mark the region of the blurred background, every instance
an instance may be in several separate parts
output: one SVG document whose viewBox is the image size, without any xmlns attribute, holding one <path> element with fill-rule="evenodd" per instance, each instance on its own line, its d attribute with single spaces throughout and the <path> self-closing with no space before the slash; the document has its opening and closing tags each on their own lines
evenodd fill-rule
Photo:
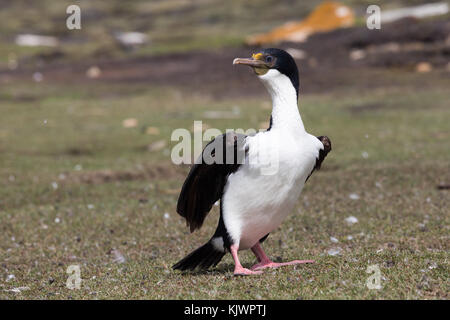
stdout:
<svg viewBox="0 0 450 320">
<path fill-rule="evenodd" d="M 19 298 L 201 298 L 295 299 L 300 298 L 448 298 L 449 171 L 450 19 L 448 2 L 343 0 L 339 2 L 287 0 L 172 0 L 132 1 L 0 0 L 0 298 Z M 226 257 L 216 270 L 194 276 L 195 280 L 170 271 L 171 265 L 210 236 L 217 222 L 217 207 L 201 231 L 190 236 L 182 219 L 175 212 L 176 199 L 189 167 L 173 165 L 170 156 L 175 142 L 170 139 L 173 130 L 184 127 L 194 133 L 193 120 L 203 120 L 203 128 L 267 129 L 271 106 L 268 93 L 250 70 L 231 65 L 234 57 L 248 57 L 261 47 L 275 47 L 286 49 L 296 60 L 300 73 L 300 112 L 310 134 L 329 136 L 334 146 L 321 171 L 314 174 L 290 220 L 269 238 L 266 247 L 269 253 L 277 252 L 277 259 L 312 258 L 318 262 L 314 267 L 296 270 L 288 269 L 269 275 L 265 280 L 229 281 L 233 262 Z M 368 262 L 381 266 L 384 290 L 369 290 L 364 286 Z M 71 264 L 81 265 L 83 284 L 80 290 L 66 289 L 66 268 Z M 81 8 L 81 29 L 68 30 L 66 8 L 75 4 Z M 381 7 L 381 29 L 369 29 L 366 24 L 370 4 Z M 253 258 L 244 254 L 244 262 L 249 264 Z"/>
</svg>

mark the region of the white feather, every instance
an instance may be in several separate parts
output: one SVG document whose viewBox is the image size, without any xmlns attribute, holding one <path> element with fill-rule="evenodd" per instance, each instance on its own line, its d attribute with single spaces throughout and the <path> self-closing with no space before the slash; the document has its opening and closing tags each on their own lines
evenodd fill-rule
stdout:
<svg viewBox="0 0 450 320">
<path fill-rule="evenodd" d="M 248 156 L 249 161 L 241 166 L 238 171 L 230 175 L 224 190 L 223 203 L 223 217 L 225 225 L 233 243 L 238 244 L 240 250 L 249 248 L 256 244 L 260 239 L 278 227 L 293 208 L 302 190 L 306 179 L 313 169 L 320 149 L 324 147 L 319 140 L 305 131 L 298 109 L 296 91 L 288 77 L 273 69 L 260 78 L 272 97 L 273 107 L 272 114 L 273 122 L 271 130 L 246 138 L 246 145 L 249 149 Z"/>
</svg>

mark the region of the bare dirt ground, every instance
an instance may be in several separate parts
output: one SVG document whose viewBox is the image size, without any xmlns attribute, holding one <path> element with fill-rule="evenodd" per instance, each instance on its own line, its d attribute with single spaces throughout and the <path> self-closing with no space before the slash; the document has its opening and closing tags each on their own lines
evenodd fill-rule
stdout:
<svg viewBox="0 0 450 320">
<path fill-rule="evenodd" d="M 421 63 L 438 70 L 447 70 L 450 56 L 450 21 L 420 21 L 413 19 L 404 19 L 394 23 L 383 25 L 381 30 L 370 30 L 364 27 L 356 27 L 336 30 L 331 32 L 316 34 L 310 37 L 307 42 L 299 44 L 283 43 L 276 46 L 289 50 L 296 56 L 300 71 L 300 87 L 302 93 L 318 93 L 332 90 L 337 87 L 348 86 L 371 88 L 401 84 L 401 79 L 387 78 L 381 70 L 394 68 L 406 71 L 415 71 Z M 48 82 L 80 83 L 85 82 L 141 83 L 151 85 L 164 86 L 168 85 L 219 97 L 244 96 L 261 94 L 261 85 L 248 70 L 233 67 L 232 62 L 235 57 L 246 57 L 259 48 L 240 47 L 155 56 L 118 60 L 90 61 L 70 65 L 40 61 L 37 69 L 20 69 L 13 71 L 0 71 L 0 82 L 8 82 L 22 78 L 31 79 L 33 72 L 41 72 Z M 90 66 L 98 66 L 102 72 L 98 78 L 90 79 L 85 75 Z M 424 86 L 419 78 L 416 86 Z"/>
</svg>

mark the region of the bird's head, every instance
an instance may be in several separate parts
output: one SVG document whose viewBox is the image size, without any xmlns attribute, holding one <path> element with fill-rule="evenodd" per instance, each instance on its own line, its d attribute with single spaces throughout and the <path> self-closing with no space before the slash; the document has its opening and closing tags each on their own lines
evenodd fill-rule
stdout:
<svg viewBox="0 0 450 320">
<path fill-rule="evenodd" d="M 270 87 L 276 86 L 285 81 L 285 76 L 289 79 L 296 92 L 298 97 L 299 79 L 297 66 L 295 61 L 290 54 L 283 50 L 275 48 L 266 48 L 268 49 L 263 49 L 253 54 L 251 58 L 235 58 L 232 65 L 247 65 L 251 67 L 261 80 Z"/>
</svg>

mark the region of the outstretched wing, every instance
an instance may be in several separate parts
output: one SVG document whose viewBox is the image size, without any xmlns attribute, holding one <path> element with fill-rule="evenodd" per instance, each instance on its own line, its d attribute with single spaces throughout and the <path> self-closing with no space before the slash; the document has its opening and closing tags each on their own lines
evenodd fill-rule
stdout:
<svg viewBox="0 0 450 320">
<path fill-rule="evenodd" d="M 238 170 L 239 166 L 245 161 L 245 156 L 248 150 L 245 149 L 245 141 L 246 135 L 231 132 L 218 136 L 205 147 L 201 156 L 192 167 L 183 185 L 177 204 L 177 211 L 181 216 L 185 218 L 191 232 L 201 227 L 205 218 L 216 201 L 222 197 L 224 187 L 229 175 Z"/>
<path fill-rule="evenodd" d="M 316 159 L 316 163 L 313 169 L 307 178 L 305 182 L 306 182 L 315 170 L 319 170 L 323 161 L 327 155 L 331 150 L 331 143 L 330 139 L 326 136 L 321 136 L 316 138 L 323 144 L 324 148 L 319 150 L 319 154 L 317 158 Z"/>
</svg>

